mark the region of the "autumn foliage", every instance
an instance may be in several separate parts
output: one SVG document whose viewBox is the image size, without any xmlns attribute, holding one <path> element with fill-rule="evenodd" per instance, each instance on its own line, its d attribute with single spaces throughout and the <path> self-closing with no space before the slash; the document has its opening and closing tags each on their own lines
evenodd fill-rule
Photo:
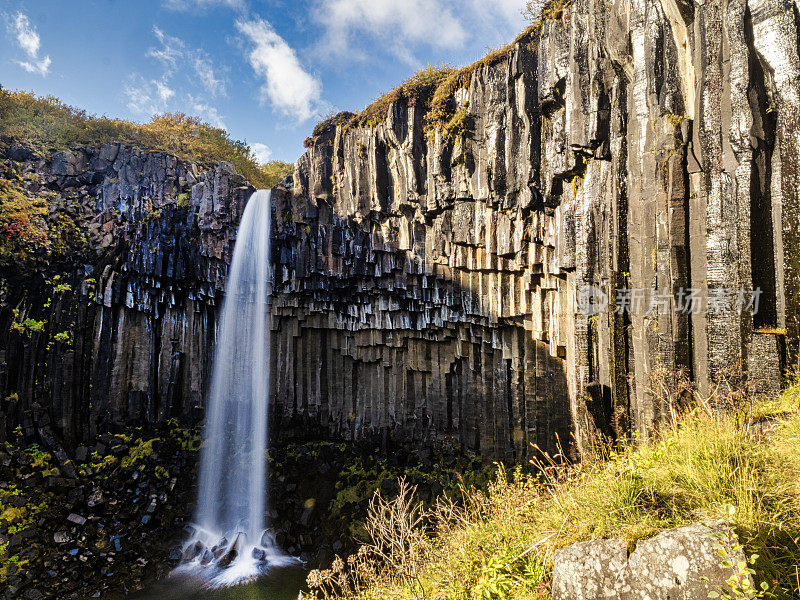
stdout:
<svg viewBox="0 0 800 600">
<path fill-rule="evenodd" d="M 0 145 L 22 142 L 37 151 L 45 153 L 70 147 L 89 146 L 95 147 L 108 143 L 121 143 L 148 150 L 158 150 L 204 165 L 228 161 L 255 186 L 261 188 L 271 187 L 291 170 L 291 165 L 275 161 L 260 166 L 247 143 L 232 139 L 225 130 L 211 126 L 198 118 L 179 113 L 156 115 L 148 124 L 91 115 L 85 111 L 68 105 L 53 96 L 39 97 L 27 92 L 0 89 Z"/>
</svg>

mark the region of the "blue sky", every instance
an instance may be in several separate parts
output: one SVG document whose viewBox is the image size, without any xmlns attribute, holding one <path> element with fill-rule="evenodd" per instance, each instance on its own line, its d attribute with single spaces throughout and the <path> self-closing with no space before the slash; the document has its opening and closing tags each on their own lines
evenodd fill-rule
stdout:
<svg viewBox="0 0 800 600">
<path fill-rule="evenodd" d="M 269 158 L 294 162 L 303 152 L 302 143 L 318 120 L 334 110 L 358 110 L 426 64 L 467 64 L 483 56 L 489 48 L 509 42 L 526 24 L 520 12 L 525 0 L 0 0 L 0 83 L 4 88 L 29 90 L 41 95 L 50 94 L 92 113 L 143 121 L 160 112 L 182 111 L 226 128 L 234 138 L 248 141 L 262 160 Z"/>
</svg>

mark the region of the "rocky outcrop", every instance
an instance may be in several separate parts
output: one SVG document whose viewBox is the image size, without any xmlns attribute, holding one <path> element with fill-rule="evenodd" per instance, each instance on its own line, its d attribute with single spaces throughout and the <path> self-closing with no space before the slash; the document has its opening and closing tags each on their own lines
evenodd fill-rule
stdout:
<svg viewBox="0 0 800 600">
<path fill-rule="evenodd" d="M 787 346 L 791 364 L 797 363 L 798 325 L 797 228 L 798 196 L 798 31 L 796 6 L 757 0 L 693 4 L 675 0 L 577 1 L 520 37 L 510 50 L 478 64 L 452 96 L 453 109 L 464 112 L 465 134 L 448 137 L 426 117 L 424 102 L 396 99 L 375 127 L 333 124 L 311 140 L 296 167 L 293 190 L 279 202 L 275 282 L 273 380 L 277 409 L 284 422 L 311 424 L 347 438 L 390 434 L 413 441 L 452 436 L 468 449 L 503 458 L 522 458 L 533 443 L 554 452 L 560 443 L 579 453 L 601 434 L 611 438 L 635 431 L 646 437 L 669 408 L 654 390 L 654 375 L 684 370 L 704 389 L 723 373 L 752 371 L 751 381 L 765 391 L 778 386 Z M 581 311 L 581 300 L 610 298 L 611 310 Z M 760 288 L 758 312 L 747 306 Z"/>
<path fill-rule="evenodd" d="M 70 446 L 125 424 L 151 425 L 176 417 L 200 418 L 211 358 L 218 294 L 222 291 L 238 220 L 253 189 L 227 162 L 213 168 L 182 162 L 168 155 L 111 144 L 101 148 L 58 152 L 46 159 L 14 147 L 7 154 L 5 177 L 16 185 L 24 196 L 48 200 L 47 217 L 38 225 L 51 245 L 32 251 L 42 260 L 24 265 L 21 251 L 6 262 L 0 316 L 0 381 L 3 401 L 0 438 L 18 426 L 32 440 L 42 428 L 54 428 Z M 58 224 L 66 215 L 84 245 L 61 257 L 52 241 L 57 238 Z"/>
<path fill-rule="evenodd" d="M 615 539 L 581 542 L 555 552 L 553 566 L 552 594 L 553 600 L 653 600 L 665 598 L 680 600 L 696 600 L 708 598 L 710 592 L 732 594 L 728 580 L 733 579 L 739 587 L 753 588 L 752 577 L 746 572 L 740 572 L 738 563 L 748 564 L 743 552 L 736 542 L 736 537 L 727 526 L 718 523 L 692 525 L 664 531 L 655 537 L 638 542 L 635 550 L 629 554 L 626 539 Z"/>
</svg>

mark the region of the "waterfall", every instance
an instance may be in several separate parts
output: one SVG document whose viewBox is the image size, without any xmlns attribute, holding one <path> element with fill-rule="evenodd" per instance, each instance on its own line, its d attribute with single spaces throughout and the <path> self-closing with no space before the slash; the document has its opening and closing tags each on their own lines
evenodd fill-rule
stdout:
<svg viewBox="0 0 800 600">
<path fill-rule="evenodd" d="M 269 250 L 271 222 L 271 192 L 259 189 L 249 199 L 238 230 L 219 323 L 201 454 L 198 504 L 193 534 L 184 548 L 183 560 L 176 572 L 200 575 L 213 586 L 229 585 L 258 576 L 272 566 L 293 560 L 279 552 L 265 526 L 267 425 L 269 390 L 269 338 L 268 315 Z"/>
</svg>

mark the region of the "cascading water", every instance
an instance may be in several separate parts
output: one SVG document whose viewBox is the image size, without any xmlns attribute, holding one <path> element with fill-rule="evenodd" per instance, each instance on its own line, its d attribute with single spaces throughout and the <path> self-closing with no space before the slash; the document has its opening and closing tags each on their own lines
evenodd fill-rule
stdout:
<svg viewBox="0 0 800 600">
<path fill-rule="evenodd" d="M 229 585 L 256 577 L 272 566 L 294 561 L 280 552 L 265 526 L 266 492 L 267 407 L 269 395 L 269 351 L 268 298 L 271 191 L 259 190 L 252 195 L 246 207 L 239 227 L 228 278 L 215 351 L 203 446 L 201 453 L 198 505 L 193 535 L 184 548 L 183 560 L 176 572 L 203 576 L 212 587 Z"/>
</svg>

